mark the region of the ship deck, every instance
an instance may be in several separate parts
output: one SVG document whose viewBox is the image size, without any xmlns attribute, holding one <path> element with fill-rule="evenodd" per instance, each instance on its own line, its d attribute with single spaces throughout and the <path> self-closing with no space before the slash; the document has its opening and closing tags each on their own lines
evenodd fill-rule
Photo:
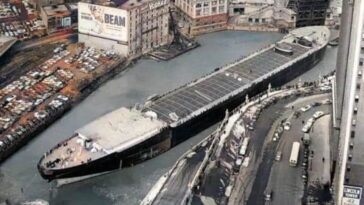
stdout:
<svg viewBox="0 0 364 205">
<path fill-rule="evenodd" d="M 75 132 L 82 138 L 87 139 L 91 139 L 93 143 L 94 143 L 101 148 L 107 153 L 111 153 L 116 150 L 128 148 L 150 137 L 159 132 L 162 128 L 166 126 L 164 122 L 141 114 L 140 111 L 132 110 L 122 107 L 107 114 L 79 129 Z"/>
<path fill-rule="evenodd" d="M 295 60 L 300 56 L 307 52 L 327 43 L 329 35 L 329 31 L 323 27 L 307 27 L 304 29 L 296 29 L 293 34 L 279 42 L 283 44 L 287 47 L 291 47 L 294 55 L 284 55 L 276 52 L 273 45 L 258 52 L 240 61 L 230 65 L 220 70 L 178 89 L 164 95 L 145 106 L 144 111 L 154 111 L 158 116 L 158 118 L 168 123 L 178 123 L 181 119 L 189 117 L 200 110 L 207 109 L 208 106 L 249 84 L 261 77 L 267 75 L 280 67 Z M 293 43 L 294 37 L 308 36 L 315 42 L 312 48 Z"/>
</svg>

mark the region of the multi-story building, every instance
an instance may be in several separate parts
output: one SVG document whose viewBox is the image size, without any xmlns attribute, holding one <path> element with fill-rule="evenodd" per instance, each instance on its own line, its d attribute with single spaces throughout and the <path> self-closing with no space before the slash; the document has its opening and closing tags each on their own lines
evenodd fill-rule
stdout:
<svg viewBox="0 0 364 205">
<path fill-rule="evenodd" d="M 131 0 L 126 2 L 121 2 L 121 4 L 113 7 L 109 7 L 91 4 L 79 3 L 79 41 L 83 42 L 87 45 L 105 49 L 113 49 L 122 55 L 136 57 L 148 52 L 155 48 L 169 43 L 171 39 L 169 32 L 169 0 L 149 0 L 145 1 L 135 0 Z"/>
<path fill-rule="evenodd" d="M 266 8 L 270 7 L 274 5 L 274 0 L 232 0 L 230 1 L 229 2 L 229 16 L 244 15 L 257 12 L 257 11 L 262 10 Z"/>
<path fill-rule="evenodd" d="M 342 0 L 331 0 L 328 8 L 326 14 L 325 25 L 329 27 L 330 28 L 339 28 L 340 24 L 341 15 L 342 11 Z"/>
<path fill-rule="evenodd" d="M 43 7 L 46 6 L 58 5 L 68 3 L 75 3 L 81 1 L 85 1 L 83 0 L 29 0 L 29 3 L 39 10 Z"/>
<path fill-rule="evenodd" d="M 241 30 L 265 30 L 270 31 L 287 30 L 295 28 L 296 20 L 296 13 L 290 9 L 288 9 L 284 3 L 278 4 L 271 0 L 231 0 L 229 7 L 229 16 L 231 17 L 230 22 L 233 26 L 237 27 Z"/>
<path fill-rule="evenodd" d="M 364 205 L 364 200 L 362 194 L 364 186 L 364 114 L 364 42 L 364 1 L 360 0 L 351 0 L 349 1 L 343 1 L 343 9 L 341 21 L 341 25 L 340 38 L 337 62 L 336 75 L 334 90 L 334 125 L 338 129 L 339 133 L 337 153 L 334 180 L 334 191 L 336 204 L 341 205 Z"/>
<path fill-rule="evenodd" d="M 228 0 L 175 0 L 175 7 L 177 8 L 178 12 L 187 23 L 187 33 L 192 36 L 208 32 L 223 30 L 227 28 L 228 14 Z"/>
<path fill-rule="evenodd" d="M 314 25 L 324 25 L 325 23 L 326 14 L 329 3 L 329 0 L 290 0 L 287 7 L 293 10 L 297 13 L 297 17 L 296 26 L 299 27 Z"/>
<path fill-rule="evenodd" d="M 75 14 L 69 6 L 64 4 L 58 4 L 60 5 L 45 6 L 41 7 L 41 17 L 43 22 L 46 27 L 48 33 L 52 33 L 58 31 L 66 29 L 70 29 L 72 26 L 72 16 Z"/>
</svg>

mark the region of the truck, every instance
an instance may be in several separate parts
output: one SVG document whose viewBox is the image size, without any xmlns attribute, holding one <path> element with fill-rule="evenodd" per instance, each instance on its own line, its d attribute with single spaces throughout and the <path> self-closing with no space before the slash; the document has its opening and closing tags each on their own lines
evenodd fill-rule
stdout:
<svg viewBox="0 0 364 205">
<path fill-rule="evenodd" d="M 291 154 L 289 160 L 289 165 L 293 167 L 295 167 L 297 165 L 298 161 L 299 154 L 300 148 L 300 143 L 298 142 L 293 142 L 292 147 Z"/>
<path fill-rule="evenodd" d="M 249 137 L 245 137 L 241 146 L 239 152 L 240 155 L 245 156 L 246 154 L 247 149 L 249 142 L 250 138 Z"/>
</svg>

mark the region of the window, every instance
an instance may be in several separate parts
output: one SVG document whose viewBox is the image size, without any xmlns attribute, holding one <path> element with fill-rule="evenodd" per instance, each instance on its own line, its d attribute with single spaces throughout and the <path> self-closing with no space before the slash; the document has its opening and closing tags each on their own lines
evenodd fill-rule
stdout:
<svg viewBox="0 0 364 205">
<path fill-rule="evenodd" d="M 201 9 L 196 9 L 196 16 L 201 16 Z"/>
<path fill-rule="evenodd" d="M 212 7 L 212 14 L 216 14 L 217 10 L 217 7 Z"/>
<path fill-rule="evenodd" d="M 266 19 L 264 18 L 262 18 L 262 23 L 266 23 Z"/>
<path fill-rule="evenodd" d="M 224 4 L 226 2 L 223 0 L 219 0 L 219 4 Z"/>
<path fill-rule="evenodd" d="M 204 8 L 203 11 L 203 15 L 208 15 L 209 13 L 209 8 Z"/>
<path fill-rule="evenodd" d="M 217 1 L 213 1 L 211 2 L 213 6 L 216 5 L 217 5 Z"/>
<path fill-rule="evenodd" d="M 249 17 L 248 22 L 252 22 L 253 20 L 254 19 L 250 18 Z"/>
<path fill-rule="evenodd" d="M 259 19 L 257 17 L 255 20 L 255 23 L 259 23 Z"/>
<path fill-rule="evenodd" d="M 364 59 L 362 57 L 359 62 L 359 66 L 363 66 Z"/>
<path fill-rule="evenodd" d="M 353 154 L 349 154 L 348 156 L 348 160 L 351 161 L 352 161 L 353 156 L 351 155 Z"/>
<path fill-rule="evenodd" d="M 219 6 L 219 13 L 224 13 L 225 7 L 223 6 Z"/>
<path fill-rule="evenodd" d="M 352 150 L 354 147 L 354 143 L 352 141 L 349 146 L 350 149 Z"/>
<path fill-rule="evenodd" d="M 203 6 L 204 4 L 204 7 L 208 7 L 209 6 L 209 2 L 204 2 Z"/>
<path fill-rule="evenodd" d="M 197 3 L 196 6 L 196 8 L 200 8 L 202 6 L 201 3 Z"/>
</svg>

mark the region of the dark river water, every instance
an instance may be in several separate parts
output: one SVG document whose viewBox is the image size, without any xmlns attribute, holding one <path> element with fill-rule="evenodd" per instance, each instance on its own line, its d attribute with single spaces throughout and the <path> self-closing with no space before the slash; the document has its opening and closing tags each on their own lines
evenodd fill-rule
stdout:
<svg viewBox="0 0 364 205">
<path fill-rule="evenodd" d="M 103 85 L 59 120 L 34 139 L 0 166 L 2 177 L 0 184 L 0 200 L 5 197 L 20 200 L 41 198 L 49 201 L 53 204 L 76 205 L 124 204 L 130 205 L 139 203 L 158 179 L 172 166 L 181 154 L 213 131 L 214 127 L 208 129 L 167 152 L 153 159 L 139 165 L 77 183 L 64 186 L 58 189 L 42 179 L 36 170 L 36 165 L 42 154 L 55 144 L 71 135 L 74 130 L 102 115 L 121 106 L 131 106 L 135 104 L 144 102 L 148 96 L 165 92 L 180 86 L 240 57 L 246 55 L 280 39 L 283 34 L 275 33 L 243 32 L 235 32 L 228 31 L 204 35 L 198 38 L 201 47 L 167 62 L 157 62 L 150 60 L 140 60 L 127 71 L 117 76 Z M 336 54 L 337 48 L 328 47 L 325 58 L 314 68 L 300 77 L 302 81 L 317 79 L 320 74 L 324 75 L 335 68 Z"/>
</svg>

